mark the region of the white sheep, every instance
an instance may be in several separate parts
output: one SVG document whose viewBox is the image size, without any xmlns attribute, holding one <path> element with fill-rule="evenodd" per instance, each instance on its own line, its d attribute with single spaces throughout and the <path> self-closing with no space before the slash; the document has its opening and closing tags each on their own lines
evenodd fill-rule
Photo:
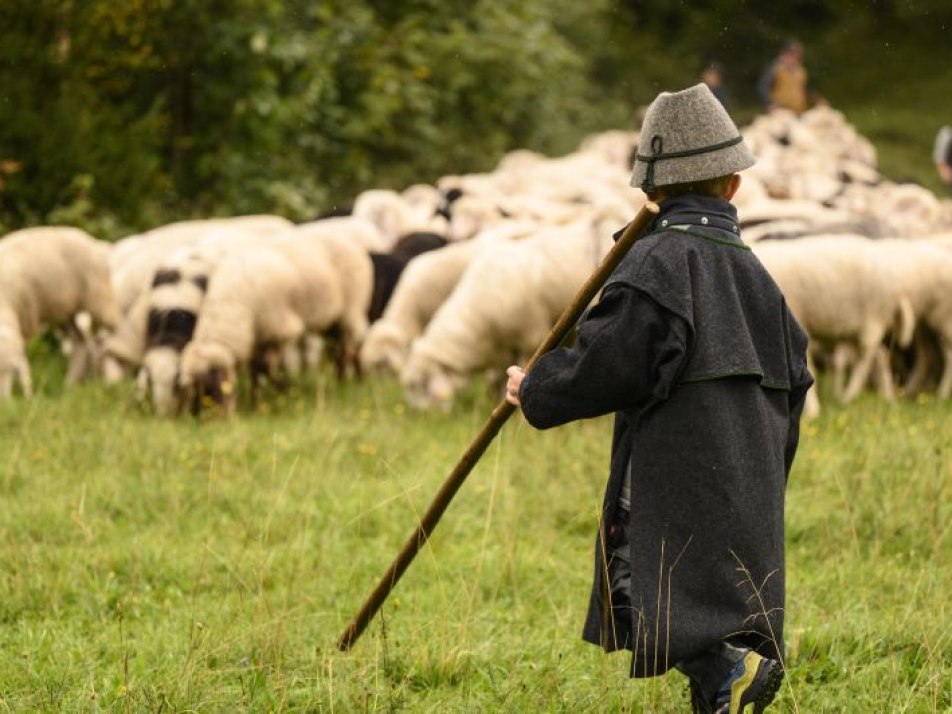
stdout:
<svg viewBox="0 0 952 714">
<path fill-rule="evenodd" d="M 752 243 L 761 240 L 761 237 L 803 234 L 819 235 L 830 233 L 841 233 L 866 234 L 875 232 L 875 226 L 857 214 L 844 210 L 829 208 L 810 200 L 798 199 L 782 200 L 768 197 L 752 198 L 739 210 L 738 215 L 745 242 Z"/>
<path fill-rule="evenodd" d="M 228 236 L 238 233 L 265 235 L 290 228 L 293 224 L 281 217 L 268 215 L 249 215 L 235 217 L 179 221 L 152 229 L 143 233 L 121 239 L 116 244 L 110 259 L 114 287 L 121 312 L 126 314 L 143 290 L 147 290 L 157 265 L 173 251 L 183 246 L 193 244 L 213 234 Z"/>
<path fill-rule="evenodd" d="M 321 246 L 325 252 L 330 268 L 338 280 L 341 305 L 336 321 L 340 340 L 338 359 L 338 372 L 341 377 L 349 364 L 359 372 L 358 352 L 369 327 L 368 314 L 373 292 L 374 274 L 373 264 L 369 253 L 344 235 L 329 234 L 317 229 L 312 223 L 296 227 L 288 244 L 289 251 L 301 241 Z M 326 332 L 322 327 L 309 332 Z M 320 276 L 316 275 L 311 279 L 318 280 Z"/>
<path fill-rule="evenodd" d="M 185 395 L 207 396 L 220 405 L 227 415 L 234 410 L 237 373 L 244 364 L 253 367 L 252 390 L 256 389 L 259 374 L 275 377 L 284 352 L 289 345 L 297 344 L 307 332 L 325 333 L 333 328 L 340 329 L 345 351 L 364 335 L 372 281 L 372 267 L 354 260 L 354 275 L 346 274 L 338 266 L 350 264 L 356 246 L 346 240 L 312 235 L 305 230 L 296 229 L 284 236 L 256 249 L 232 253 L 225 258 L 211 278 L 192 339 L 182 353 L 179 381 Z"/>
<path fill-rule="evenodd" d="M 421 336 L 414 341 L 400 377 L 408 402 L 417 408 L 449 407 L 456 391 L 469 375 L 484 369 L 501 369 L 519 354 L 528 354 L 539 344 L 610 246 L 609 221 L 615 229 L 624 221 L 618 217 L 601 216 L 601 220 L 587 220 L 566 226 L 542 228 L 532 237 L 483 250 L 473 259 L 450 296 L 437 311 Z"/>
<path fill-rule="evenodd" d="M 327 218 L 300 224 L 299 228 L 306 229 L 313 235 L 331 235 L 344 238 L 368 251 L 385 251 L 389 250 L 396 238 L 384 233 L 376 223 L 369 218 L 353 215 Z"/>
<path fill-rule="evenodd" d="M 360 351 L 360 361 L 363 366 L 375 371 L 390 371 L 399 375 L 406 358 L 406 353 L 412 340 L 421 334 L 433 315 L 451 293 L 474 256 L 489 245 L 488 241 L 471 240 L 452 244 L 441 249 L 422 254 L 408 263 L 381 318 L 371 325 Z"/>
<path fill-rule="evenodd" d="M 435 214 L 435 207 L 425 203 L 411 203 L 398 192 L 384 189 L 370 189 L 359 194 L 355 200 L 351 217 L 368 220 L 378 228 L 383 240 L 381 244 L 367 247 L 375 250 L 386 251 L 401 236 L 414 231 L 423 231 L 441 233 L 445 232 L 446 226 L 445 219 Z"/>
<path fill-rule="evenodd" d="M 88 313 L 94 331 L 99 328 L 113 328 L 120 318 L 111 282 L 108 260 L 110 245 L 95 239 L 79 229 L 67 227 L 36 227 L 9 234 L 0 241 L 0 349 L 7 352 L 0 360 L 0 394 L 8 396 L 14 373 L 18 377 L 23 393 L 28 395 L 31 390 L 31 380 L 24 347 L 43 327 L 64 326 L 70 329 L 78 313 Z M 71 383 L 80 377 L 78 367 L 91 347 L 76 342 L 66 382 Z M 80 340 L 81 334 L 75 329 L 73 336 Z"/>
<path fill-rule="evenodd" d="M 875 248 L 875 242 L 860 236 L 822 236 L 779 241 L 766 241 L 754 244 L 752 248 L 781 289 L 791 310 L 812 340 L 837 345 L 844 342 L 856 350 L 856 363 L 841 399 L 845 403 L 854 399 L 866 384 L 874 363 L 878 368 L 878 381 L 886 397 L 892 397 L 892 380 L 881 344 L 890 330 L 900 346 L 910 345 L 915 320 L 911 305 L 900 289 L 893 269 Z M 811 401 L 811 412 L 818 409 L 819 401 Z"/>
<path fill-rule="evenodd" d="M 952 395 L 952 253 L 941 238 L 934 240 L 920 239 L 883 239 L 875 242 L 875 248 L 890 265 L 897 282 L 897 288 L 909 300 L 919 326 L 935 336 L 943 362 L 936 394 L 943 399 Z M 905 388 L 907 393 L 914 393 L 920 389 L 928 371 L 929 363 L 924 337 L 920 329 L 917 333 L 915 362 Z"/>
<path fill-rule="evenodd" d="M 304 334 L 305 324 L 298 304 L 308 288 L 303 281 L 302 274 L 290 260 L 270 244 L 253 250 L 237 252 L 225 258 L 211 281 L 197 321 L 192 339 L 182 352 L 179 379 L 183 399 L 192 399 L 193 412 L 197 412 L 205 398 L 211 398 L 227 414 L 234 412 L 238 370 L 271 350 L 297 340 Z"/>
<path fill-rule="evenodd" d="M 579 151 L 583 153 L 592 153 L 608 164 L 619 168 L 625 171 L 629 171 L 632 151 L 637 145 L 639 137 L 637 132 L 620 130 L 610 130 L 586 136 L 579 145 Z"/>
</svg>

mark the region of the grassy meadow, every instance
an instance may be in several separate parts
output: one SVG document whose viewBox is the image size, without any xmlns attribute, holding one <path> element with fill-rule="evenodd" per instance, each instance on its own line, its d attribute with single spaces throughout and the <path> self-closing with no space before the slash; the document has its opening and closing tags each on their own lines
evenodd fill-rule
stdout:
<svg viewBox="0 0 952 714">
<path fill-rule="evenodd" d="M 438 529 L 364 636 L 348 654 L 336 651 L 335 640 L 412 529 L 413 523 L 494 404 L 478 386 L 465 394 L 451 414 L 418 414 L 405 409 L 396 383 L 379 379 L 341 385 L 319 376 L 230 420 L 159 421 L 134 403 L 130 385 L 87 384 L 64 393 L 58 361 L 40 354 L 34 369 L 39 395 L 0 404 L 0 711 L 217 712 L 221 711 L 406 712 L 680 712 L 688 710 L 681 674 L 637 682 L 627 679 L 628 656 L 605 656 L 578 638 L 588 596 L 595 520 L 607 468 L 610 423 L 606 418 L 539 433 L 514 416 L 460 492 Z M 776 712 L 952 712 L 952 540 L 952 408 L 929 398 L 895 404 L 867 395 L 846 409 L 828 403 L 821 418 L 807 425 L 788 493 L 788 672 Z"/>
</svg>

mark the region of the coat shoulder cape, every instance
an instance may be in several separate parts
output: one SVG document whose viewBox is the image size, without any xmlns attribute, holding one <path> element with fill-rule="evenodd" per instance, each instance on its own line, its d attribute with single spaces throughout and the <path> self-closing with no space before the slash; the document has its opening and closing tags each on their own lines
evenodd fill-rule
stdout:
<svg viewBox="0 0 952 714">
<path fill-rule="evenodd" d="M 670 229 L 650 235 L 637 244 L 608 281 L 605 288 L 621 284 L 637 289 L 687 323 L 691 335 L 692 352 L 679 379 L 680 383 L 705 381 L 733 376 L 755 376 L 765 388 L 791 390 L 790 374 L 798 365 L 791 364 L 791 356 L 805 351 L 806 336 L 790 315 L 780 289 L 767 273 L 758 259 L 740 239 L 723 231 L 692 226 L 681 229 Z"/>
</svg>

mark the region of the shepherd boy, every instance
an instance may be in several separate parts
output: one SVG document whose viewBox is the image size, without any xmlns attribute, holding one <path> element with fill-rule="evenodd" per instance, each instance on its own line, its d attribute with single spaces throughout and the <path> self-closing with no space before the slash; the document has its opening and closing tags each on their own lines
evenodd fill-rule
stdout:
<svg viewBox="0 0 952 714">
<path fill-rule="evenodd" d="M 688 676 L 694 712 L 736 714 L 751 705 L 759 713 L 774 699 L 783 675 L 784 563 L 784 493 L 799 438 L 799 422 L 806 392 L 813 381 L 806 364 L 807 337 L 788 309 L 779 288 L 740 238 L 736 210 L 730 202 L 741 182 L 738 173 L 755 162 L 729 115 L 703 83 L 678 92 L 659 94 L 645 115 L 632 183 L 661 205 L 657 218 L 606 283 L 600 301 L 580 323 L 577 344 L 545 354 L 527 376 L 518 366 L 509 367 L 508 399 L 521 407 L 529 423 L 540 429 L 614 412 L 615 422 L 610 471 L 597 539 L 594 584 L 582 637 L 608 651 L 631 650 L 633 677 L 657 676 L 674 667 Z"/>
</svg>

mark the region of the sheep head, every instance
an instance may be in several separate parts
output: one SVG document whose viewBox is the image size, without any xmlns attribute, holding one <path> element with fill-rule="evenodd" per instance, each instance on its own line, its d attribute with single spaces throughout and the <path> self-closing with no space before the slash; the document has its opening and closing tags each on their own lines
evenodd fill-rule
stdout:
<svg viewBox="0 0 952 714">
<path fill-rule="evenodd" d="M 360 350 L 359 359 L 362 367 L 370 371 L 383 374 L 390 373 L 395 375 L 400 374 L 406 361 L 406 354 L 410 340 L 403 329 L 396 324 L 384 321 L 378 321 L 371 328 Z"/>
<path fill-rule="evenodd" d="M 141 401 L 146 399 L 150 391 L 152 404 L 156 414 L 163 417 L 175 415 L 181 409 L 179 375 L 180 353 L 169 347 L 157 347 L 149 350 L 144 357 L 137 381 L 137 395 Z"/>
<path fill-rule="evenodd" d="M 401 373 L 400 379 L 403 386 L 407 403 L 413 408 L 421 410 L 430 410 L 437 409 L 447 412 L 452 408 L 456 392 L 462 387 L 465 381 L 464 377 L 433 360 L 425 358 L 418 353 L 413 353 Z"/>
<path fill-rule="evenodd" d="M 193 415 L 199 415 L 203 406 L 210 404 L 217 405 L 222 414 L 228 416 L 234 412 L 236 404 L 236 389 L 237 383 L 236 360 L 231 351 L 222 344 L 211 342 L 193 342 L 188 344 L 182 354 L 179 382 L 181 397 L 185 402 L 190 402 Z"/>
</svg>

